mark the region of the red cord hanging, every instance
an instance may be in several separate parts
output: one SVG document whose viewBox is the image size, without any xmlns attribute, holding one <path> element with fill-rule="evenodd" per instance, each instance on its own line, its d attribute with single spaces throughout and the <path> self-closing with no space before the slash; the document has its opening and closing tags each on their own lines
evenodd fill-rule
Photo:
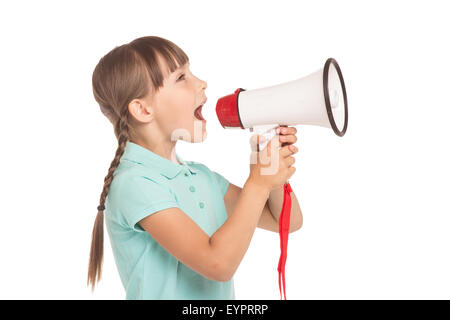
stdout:
<svg viewBox="0 0 450 320">
<path fill-rule="evenodd" d="M 287 249 L 289 230 L 290 221 L 291 205 L 291 198 L 290 193 L 293 191 L 289 183 L 284 183 L 284 195 L 282 208 L 279 219 L 280 248 L 281 252 L 278 267 L 279 278 L 278 279 L 280 291 L 280 300 L 282 300 L 281 278 L 282 278 L 283 286 L 284 300 L 286 300 L 285 277 L 285 267 L 287 256 Z"/>
</svg>

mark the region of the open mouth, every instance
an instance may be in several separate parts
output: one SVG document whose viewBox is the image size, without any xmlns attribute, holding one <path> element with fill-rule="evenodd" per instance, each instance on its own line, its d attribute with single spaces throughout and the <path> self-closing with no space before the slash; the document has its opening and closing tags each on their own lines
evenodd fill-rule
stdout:
<svg viewBox="0 0 450 320">
<path fill-rule="evenodd" d="M 203 105 L 200 105 L 200 106 L 196 108 L 194 112 L 194 116 L 198 119 L 204 121 L 206 121 L 203 117 L 202 113 L 201 113 Z"/>
</svg>

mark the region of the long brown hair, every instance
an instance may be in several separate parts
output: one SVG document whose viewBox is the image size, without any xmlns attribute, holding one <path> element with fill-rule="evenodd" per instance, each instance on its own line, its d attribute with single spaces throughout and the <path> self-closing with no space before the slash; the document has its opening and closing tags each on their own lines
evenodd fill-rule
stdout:
<svg viewBox="0 0 450 320">
<path fill-rule="evenodd" d="M 101 277 L 103 257 L 104 217 L 105 204 L 114 172 L 120 163 L 120 159 L 123 154 L 127 142 L 133 138 L 133 129 L 128 109 L 129 103 L 134 99 L 142 99 L 154 94 L 163 86 L 164 76 L 158 59 L 163 59 L 171 72 L 175 71 L 178 67 L 186 64 L 189 60 L 188 56 L 174 43 L 164 38 L 153 36 L 147 36 L 136 39 L 129 43 L 116 47 L 100 59 L 94 70 L 92 77 L 92 85 L 94 97 L 100 107 L 101 111 L 113 125 L 115 135 L 118 141 L 118 146 L 114 158 L 111 163 L 104 181 L 104 185 L 100 197 L 100 202 L 92 233 L 92 239 L 90 251 L 87 285 L 92 285 L 92 291 Z"/>
</svg>

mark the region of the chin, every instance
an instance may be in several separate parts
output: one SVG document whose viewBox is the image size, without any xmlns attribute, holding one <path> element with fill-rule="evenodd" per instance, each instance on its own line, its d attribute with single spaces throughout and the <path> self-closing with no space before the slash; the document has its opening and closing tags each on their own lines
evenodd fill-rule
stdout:
<svg viewBox="0 0 450 320">
<path fill-rule="evenodd" d="M 193 133 L 192 138 L 193 136 L 192 142 L 196 143 L 201 142 L 203 142 L 206 138 L 207 134 L 206 127 L 206 122 L 204 121 L 195 120 L 194 124 Z"/>
<path fill-rule="evenodd" d="M 188 127 L 184 127 L 180 126 L 178 129 L 173 129 L 171 135 L 171 140 L 174 141 L 179 140 L 192 143 L 197 143 L 202 142 L 206 139 L 207 135 L 206 126 L 206 122 L 197 120 L 194 122 L 194 126 L 189 129 L 185 129 Z"/>
<path fill-rule="evenodd" d="M 207 137 L 207 132 L 205 129 L 202 134 L 195 134 L 192 136 L 193 138 L 191 141 L 191 142 L 196 143 L 200 143 L 205 141 Z"/>
</svg>

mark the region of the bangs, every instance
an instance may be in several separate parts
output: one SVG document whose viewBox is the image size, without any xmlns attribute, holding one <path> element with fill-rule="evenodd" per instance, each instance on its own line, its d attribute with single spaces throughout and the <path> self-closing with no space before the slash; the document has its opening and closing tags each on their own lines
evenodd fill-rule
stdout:
<svg viewBox="0 0 450 320">
<path fill-rule="evenodd" d="M 147 73 L 153 88 L 157 91 L 161 87 L 163 86 L 164 79 L 168 78 L 175 71 L 189 62 L 189 59 L 185 52 L 175 44 L 169 40 L 158 37 L 149 36 L 136 39 L 128 44 L 135 49 L 139 56 Z"/>
</svg>

